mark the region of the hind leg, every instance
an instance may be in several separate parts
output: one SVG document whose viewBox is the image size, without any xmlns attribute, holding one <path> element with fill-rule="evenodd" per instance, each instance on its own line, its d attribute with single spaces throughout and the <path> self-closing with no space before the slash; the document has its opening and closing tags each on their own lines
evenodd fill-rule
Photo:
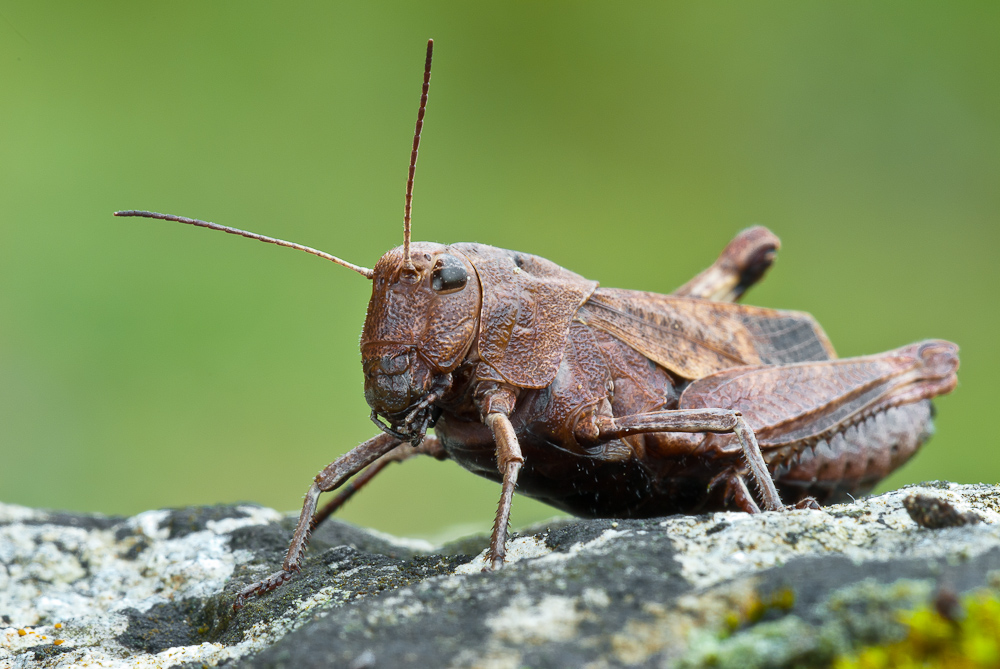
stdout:
<svg viewBox="0 0 1000 669">
<path fill-rule="evenodd" d="M 764 510 L 783 509 L 775 484 L 775 477 L 788 485 L 801 481 L 800 493 L 855 486 L 858 481 L 870 485 L 889 473 L 918 447 L 925 430 L 928 398 L 951 391 L 957 383 L 957 347 L 948 341 L 930 340 L 874 356 L 783 365 L 740 367 L 712 374 L 689 384 L 680 398 L 679 409 L 596 419 L 601 441 L 642 433 L 663 433 L 663 447 L 669 451 L 694 454 L 717 461 L 722 469 L 732 456 L 742 453 L 747 469 L 757 486 Z M 706 433 L 701 440 L 679 439 L 669 433 Z M 744 492 L 739 480 L 728 483 L 738 503 Z M 902 443 L 908 452 L 895 453 Z M 753 511 L 753 507 L 743 502 L 740 507 Z M 742 477 L 742 470 L 731 473 Z"/>
<path fill-rule="evenodd" d="M 724 249 L 717 260 L 707 269 L 673 292 L 675 296 L 691 297 L 716 301 L 736 302 L 749 288 L 762 278 L 773 262 L 780 243 L 779 239 L 764 226 L 754 226 L 739 233 Z"/>
</svg>

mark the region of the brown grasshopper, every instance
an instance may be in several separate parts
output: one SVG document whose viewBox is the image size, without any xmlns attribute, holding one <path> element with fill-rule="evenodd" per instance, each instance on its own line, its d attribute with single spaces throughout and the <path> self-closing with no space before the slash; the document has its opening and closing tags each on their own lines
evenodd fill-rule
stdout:
<svg viewBox="0 0 1000 669">
<path fill-rule="evenodd" d="M 771 265 L 780 241 L 763 226 L 740 232 L 712 266 L 670 295 L 604 288 L 539 256 L 472 243 L 410 243 L 410 219 L 414 173 L 429 84 L 432 47 L 429 43 L 405 197 L 403 245 L 386 253 L 371 270 L 314 249 L 195 219 L 138 211 L 119 212 L 115 215 L 159 218 L 212 228 L 310 252 L 350 268 L 374 283 L 361 340 L 366 399 L 383 434 L 364 442 L 322 470 L 310 485 L 282 570 L 240 592 L 235 605 L 287 582 L 300 567 L 310 532 L 386 466 L 421 454 L 447 459 L 502 485 L 488 556 L 489 569 L 503 565 L 513 492 L 518 491 L 576 515 L 587 517 L 645 517 L 736 508 L 751 513 L 799 508 L 813 508 L 865 492 L 914 454 L 932 432 L 931 397 L 951 391 L 957 383 L 957 346 L 934 339 L 877 355 L 839 360 L 822 329 L 809 314 L 735 304 Z M 315 510 L 321 492 L 342 491 L 321 510 Z M 756 485 L 756 499 L 745 484 L 748 475 Z"/>
</svg>

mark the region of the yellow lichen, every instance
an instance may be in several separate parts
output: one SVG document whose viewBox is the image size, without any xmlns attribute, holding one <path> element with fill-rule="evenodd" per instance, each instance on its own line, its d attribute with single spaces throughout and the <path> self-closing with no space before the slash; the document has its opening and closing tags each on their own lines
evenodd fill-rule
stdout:
<svg viewBox="0 0 1000 669">
<path fill-rule="evenodd" d="M 795 603 L 795 592 L 787 587 L 775 591 L 763 597 L 754 592 L 747 601 L 735 611 L 728 612 L 723 619 L 723 623 L 728 633 L 732 633 L 743 627 L 759 622 L 767 612 L 774 610 L 787 611 L 793 608 Z"/>
<path fill-rule="evenodd" d="M 785 611 L 791 610 L 794 606 L 795 602 L 795 592 L 789 588 L 780 589 L 776 591 L 769 597 L 770 607 Z"/>
<path fill-rule="evenodd" d="M 835 669 L 856 669 L 923 668 L 938 667 L 950 669 L 986 669 L 1000 666 L 1000 600 L 996 593 L 970 594 L 963 599 L 964 614 L 953 620 L 946 618 L 929 605 L 901 614 L 900 618 L 907 628 L 905 639 L 883 646 L 865 648 L 855 655 L 839 658 L 834 665 Z"/>
</svg>

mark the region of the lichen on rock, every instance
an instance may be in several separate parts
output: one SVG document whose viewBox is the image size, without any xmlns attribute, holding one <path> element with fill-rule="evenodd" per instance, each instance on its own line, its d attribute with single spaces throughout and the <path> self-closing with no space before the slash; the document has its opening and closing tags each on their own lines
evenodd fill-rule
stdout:
<svg viewBox="0 0 1000 669">
<path fill-rule="evenodd" d="M 764 514 L 720 513 L 641 520 L 559 520 L 522 531 L 511 540 L 505 569 L 485 574 L 484 536 L 439 548 L 401 540 L 332 520 L 316 531 L 304 568 L 289 584 L 232 611 L 236 591 L 279 567 L 295 518 L 250 505 L 151 511 L 129 518 L 53 513 L 0 504 L 0 667 L 374 666 L 548 666 L 781 667 L 842 665 L 871 647 L 892 647 L 908 639 L 906 611 L 933 611 L 944 593 L 954 593 L 955 609 L 937 615 L 962 615 L 965 593 L 1000 587 L 1000 486 L 933 483 L 828 508 Z M 913 521 L 904 501 L 918 497 L 941 518 L 976 518 L 977 522 L 932 529 Z"/>
</svg>

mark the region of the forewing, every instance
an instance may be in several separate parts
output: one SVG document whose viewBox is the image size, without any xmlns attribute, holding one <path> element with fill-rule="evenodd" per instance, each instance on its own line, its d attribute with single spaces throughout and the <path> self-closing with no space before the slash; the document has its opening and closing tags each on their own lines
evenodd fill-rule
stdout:
<svg viewBox="0 0 1000 669">
<path fill-rule="evenodd" d="M 745 365 L 760 365 L 830 359 L 834 354 L 826 336 L 812 318 L 807 314 L 644 292 L 598 288 L 577 313 L 577 320 L 613 335 L 655 362 L 684 378 L 697 379 L 722 370 Z"/>
<path fill-rule="evenodd" d="M 764 364 L 782 364 L 831 360 L 837 357 L 833 347 L 823 330 L 810 314 L 803 312 L 776 310 L 744 305 L 726 305 L 738 307 L 734 315 L 741 321 L 751 335 L 755 349 Z"/>
</svg>

